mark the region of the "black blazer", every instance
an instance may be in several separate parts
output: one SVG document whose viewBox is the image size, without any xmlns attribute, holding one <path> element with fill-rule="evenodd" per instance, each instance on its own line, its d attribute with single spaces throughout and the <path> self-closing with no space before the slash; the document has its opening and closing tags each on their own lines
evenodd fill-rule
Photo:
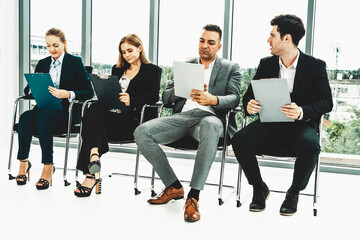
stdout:
<svg viewBox="0 0 360 240">
<path fill-rule="evenodd" d="M 93 91 L 88 74 L 84 66 L 81 58 L 65 53 L 62 65 L 59 88 L 75 92 L 75 100 L 85 100 L 89 99 L 93 97 Z M 40 60 L 37 65 L 35 69 L 35 73 L 49 73 L 51 61 L 51 56 Z M 76 123 L 79 120 L 80 108 L 78 108 L 73 110 Z M 68 99 L 62 99 L 62 104 L 63 108 L 67 111 L 69 104 Z M 29 95 L 29 87 L 28 84 L 24 90 L 25 95 Z"/>
<path fill-rule="evenodd" d="M 300 53 L 295 76 L 293 90 L 290 96 L 292 102 L 294 102 L 303 109 L 303 119 L 300 121 L 295 121 L 295 124 L 309 125 L 316 130 L 318 130 L 318 125 L 321 115 L 322 115 L 331 111 L 333 106 L 331 90 L 326 70 L 326 65 L 324 61 L 305 54 L 300 51 Z M 254 80 L 266 78 L 278 78 L 280 69 L 278 56 L 273 56 L 261 59 L 258 68 L 254 77 Z M 246 114 L 249 115 L 246 109 L 246 107 L 249 101 L 254 98 L 252 88 L 250 84 L 243 98 L 243 104 Z"/>
<path fill-rule="evenodd" d="M 138 73 L 130 82 L 127 91 L 130 97 L 130 113 L 138 120 L 140 120 L 141 110 L 144 104 L 152 104 L 156 103 L 159 99 L 160 84 L 161 78 L 162 69 L 156 65 L 152 64 L 146 64 L 142 63 L 140 69 Z M 117 68 L 115 64 L 112 68 L 112 75 L 116 75 L 120 79 L 126 69 L 124 68 Z M 152 111 L 150 114 L 146 113 L 146 120 L 156 117 L 156 112 Z"/>
</svg>

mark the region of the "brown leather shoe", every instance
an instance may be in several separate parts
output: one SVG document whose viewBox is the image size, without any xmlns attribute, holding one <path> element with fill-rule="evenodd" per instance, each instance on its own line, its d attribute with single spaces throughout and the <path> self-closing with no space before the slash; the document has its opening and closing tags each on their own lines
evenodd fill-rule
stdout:
<svg viewBox="0 0 360 240">
<path fill-rule="evenodd" d="M 171 186 L 166 188 L 156 197 L 148 200 L 148 203 L 153 204 L 165 204 L 169 202 L 169 201 L 173 199 L 175 200 L 182 199 L 184 196 L 184 191 L 182 186 L 179 190 Z"/>
<path fill-rule="evenodd" d="M 199 220 L 200 219 L 200 215 L 199 208 L 197 201 L 195 198 L 188 198 L 186 201 L 185 206 L 184 217 L 185 221 L 191 222 L 195 222 Z"/>
</svg>

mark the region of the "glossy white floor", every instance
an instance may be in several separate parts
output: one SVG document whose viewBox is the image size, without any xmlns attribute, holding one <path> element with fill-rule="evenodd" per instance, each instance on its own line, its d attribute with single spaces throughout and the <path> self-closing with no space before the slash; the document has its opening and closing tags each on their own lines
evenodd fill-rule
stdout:
<svg viewBox="0 0 360 240">
<path fill-rule="evenodd" d="M 104 177 L 102 194 L 82 199 L 74 197 L 74 171 L 69 171 L 68 178 L 72 183 L 69 187 L 64 187 L 61 169 L 57 169 L 53 179 L 53 187 L 44 191 L 37 191 L 34 185 L 41 173 L 39 146 L 34 145 L 30 157 L 33 164 L 30 176 L 31 180 L 26 186 L 17 186 L 14 180 L 9 181 L 7 175 L 7 163 L 8 151 L 1 151 L 0 180 L 1 195 L 0 200 L 0 235 L 13 239 L 142 239 L 255 239 L 359 239 L 358 220 L 360 213 L 360 176 L 321 173 L 320 184 L 320 202 L 318 216 L 314 218 L 312 208 L 312 197 L 301 196 L 297 214 L 291 217 L 279 216 L 279 209 L 285 194 L 272 192 L 268 201 L 266 211 L 259 213 L 248 212 L 248 206 L 251 200 L 251 189 L 245 180 L 242 185 L 242 206 L 236 209 L 234 188 L 224 188 L 224 205 L 218 206 L 216 186 L 207 185 L 200 195 L 201 220 L 195 223 L 188 223 L 183 221 L 183 210 L 184 200 L 174 201 L 162 206 L 152 206 L 146 202 L 150 195 L 149 178 L 139 178 L 140 195 L 135 196 L 133 189 L 133 177 L 125 176 Z M 102 158 L 103 174 L 118 172 L 133 174 L 135 154 L 109 153 Z M 262 167 L 263 176 L 271 189 L 286 190 L 290 183 L 292 170 Z M 178 159 L 169 159 L 180 179 L 190 179 L 193 161 Z M 237 164 L 227 164 L 226 169 L 225 184 L 234 186 L 236 181 Z M 207 182 L 217 184 L 219 176 L 219 163 L 214 163 Z M 64 148 L 55 148 L 56 167 L 62 167 Z M 143 158 L 140 167 L 140 175 L 150 175 L 151 167 Z M 70 151 L 70 168 L 75 166 L 75 149 Z M 17 175 L 18 162 L 14 161 L 12 174 Z M 160 191 L 162 187 L 161 181 L 157 181 L 156 190 Z M 306 192 L 311 192 L 314 184 L 310 183 Z M 189 187 L 187 182 L 182 182 L 188 192 Z"/>
</svg>

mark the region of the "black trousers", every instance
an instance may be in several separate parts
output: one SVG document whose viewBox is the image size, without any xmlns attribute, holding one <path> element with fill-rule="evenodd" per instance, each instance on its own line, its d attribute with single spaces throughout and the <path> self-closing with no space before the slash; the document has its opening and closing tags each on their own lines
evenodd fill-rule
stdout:
<svg viewBox="0 0 360 240">
<path fill-rule="evenodd" d="M 300 191 L 306 188 L 310 177 L 315 165 L 320 152 L 319 138 L 314 128 L 297 123 L 262 123 L 259 121 L 255 121 L 236 133 L 232 139 L 232 144 L 235 155 L 245 174 L 250 185 L 255 185 L 263 181 L 261 176 L 256 154 L 264 154 L 278 156 L 289 156 L 296 157 L 292 184 L 291 187 L 293 191 Z"/>
<path fill-rule="evenodd" d="M 99 103 L 93 103 L 86 111 L 82 123 L 82 144 L 76 168 L 86 174 L 88 173 L 88 166 L 90 159 L 90 150 L 97 146 L 100 156 L 109 151 L 108 142 L 112 142 L 128 140 L 134 140 L 133 133 L 135 129 L 139 124 L 137 120 L 129 112 L 121 113 L 117 113 L 111 112 Z"/>
<path fill-rule="evenodd" d="M 36 135 L 38 136 L 42 153 L 42 163 L 53 163 L 53 137 L 54 133 L 65 132 L 67 131 L 68 111 L 66 110 L 61 110 L 63 111 L 40 109 L 36 107 L 33 109 L 22 113 L 19 119 L 18 128 L 18 144 L 19 146 L 17 158 L 20 160 L 28 159 L 31 144 L 32 136 Z"/>
</svg>

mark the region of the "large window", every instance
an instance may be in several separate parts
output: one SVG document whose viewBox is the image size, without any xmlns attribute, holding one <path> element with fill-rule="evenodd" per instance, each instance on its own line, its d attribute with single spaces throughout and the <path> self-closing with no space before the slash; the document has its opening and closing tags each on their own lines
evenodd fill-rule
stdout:
<svg viewBox="0 0 360 240">
<path fill-rule="evenodd" d="M 150 0 L 144 0 L 120 1 L 116 0 L 93 0 L 92 17 L 92 65 L 94 68 L 94 72 L 101 74 L 111 74 L 111 67 L 116 64 L 119 56 L 118 46 L 122 37 L 134 33 L 138 35 L 142 41 L 146 52 L 148 55 L 149 35 L 149 14 Z"/>
<path fill-rule="evenodd" d="M 291 1 L 285 0 L 261 1 L 257 0 L 253 1 L 240 0 L 235 2 L 234 7 L 234 14 L 232 60 L 239 63 L 241 69 L 256 68 L 260 59 L 270 55 L 270 48 L 267 40 L 272 27 L 270 24 L 271 19 L 280 14 L 294 14 L 302 19 L 306 28 L 307 12 L 307 4 L 308 0 Z M 298 47 L 305 53 L 305 37 L 300 42 Z"/>
<path fill-rule="evenodd" d="M 172 66 L 174 60 L 186 60 L 191 58 L 198 57 L 198 44 L 200 35 L 203 27 L 207 24 L 214 24 L 219 25 L 223 30 L 224 14 L 224 1 L 218 0 L 184 0 L 180 1 L 161 1 L 160 12 L 160 28 L 159 51 L 159 64 L 163 66 Z M 222 56 L 222 52 L 219 52 L 218 56 Z"/>
<path fill-rule="evenodd" d="M 328 73 L 330 84 L 333 90 L 333 98 L 334 106 L 333 110 L 328 117 L 330 121 L 326 130 L 330 142 L 324 147 L 327 152 L 344 154 L 360 154 L 360 63 L 357 59 L 360 54 L 360 32 L 356 30 L 356 24 L 360 22 L 360 17 L 357 10 L 360 9 L 360 4 L 358 1 L 344 0 L 340 2 L 335 0 L 317 0 L 316 16 L 314 38 L 314 56 L 323 60 L 327 63 Z"/>
<path fill-rule="evenodd" d="M 43 58 L 49 56 L 49 54 L 46 48 L 45 35 L 47 30 L 53 27 L 60 28 L 65 34 L 67 41 L 67 46 L 69 53 L 77 56 L 81 56 L 81 28 L 82 24 L 81 20 L 82 12 L 82 0 L 64 0 L 60 2 L 53 0 L 33 0 L 31 3 L 31 11 L 30 15 L 31 19 L 31 39 L 30 37 L 31 45 L 31 72 L 33 72 L 38 61 Z"/>
</svg>

